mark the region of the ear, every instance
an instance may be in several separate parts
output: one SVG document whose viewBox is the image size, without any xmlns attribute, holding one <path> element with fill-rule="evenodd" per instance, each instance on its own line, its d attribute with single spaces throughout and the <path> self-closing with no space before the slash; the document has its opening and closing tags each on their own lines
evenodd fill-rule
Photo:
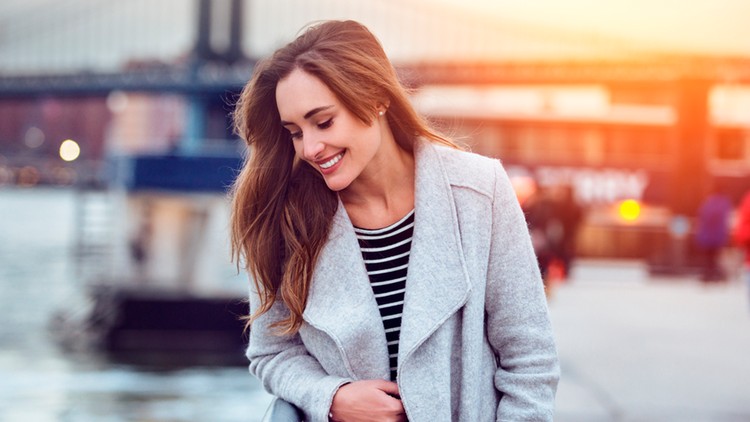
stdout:
<svg viewBox="0 0 750 422">
<path fill-rule="evenodd" d="M 390 105 L 390 100 L 388 100 L 383 103 L 380 103 L 377 108 L 378 114 L 380 115 L 384 115 L 387 111 Z"/>
</svg>

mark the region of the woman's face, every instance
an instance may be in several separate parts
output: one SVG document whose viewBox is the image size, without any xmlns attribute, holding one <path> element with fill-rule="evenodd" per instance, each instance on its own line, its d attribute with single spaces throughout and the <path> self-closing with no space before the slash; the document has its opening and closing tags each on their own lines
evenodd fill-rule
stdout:
<svg viewBox="0 0 750 422">
<path fill-rule="evenodd" d="M 286 77 L 278 82 L 276 89 L 276 101 L 282 124 L 290 133 L 297 156 L 308 163 L 320 172 L 330 190 L 339 191 L 345 189 L 373 164 L 382 144 L 382 132 L 380 124 L 367 125 L 349 111 L 320 79 L 300 69 L 295 69 Z"/>
</svg>

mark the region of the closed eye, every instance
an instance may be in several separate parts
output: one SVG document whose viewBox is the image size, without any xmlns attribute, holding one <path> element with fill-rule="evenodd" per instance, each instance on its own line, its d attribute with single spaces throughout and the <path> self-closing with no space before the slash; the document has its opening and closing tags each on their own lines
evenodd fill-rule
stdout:
<svg viewBox="0 0 750 422">
<path fill-rule="evenodd" d="M 302 131 L 293 131 L 289 130 L 290 138 L 293 140 L 297 140 L 301 138 L 302 138 Z"/>
<path fill-rule="evenodd" d="M 323 122 L 318 124 L 318 128 L 322 129 L 326 129 L 332 126 L 333 122 L 333 118 L 329 118 L 329 119 Z"/>
</svg>

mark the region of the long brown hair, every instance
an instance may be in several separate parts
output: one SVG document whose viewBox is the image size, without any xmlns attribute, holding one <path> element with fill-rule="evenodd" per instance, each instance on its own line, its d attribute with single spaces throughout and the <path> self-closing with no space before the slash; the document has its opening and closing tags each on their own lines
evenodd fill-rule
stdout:
<svg viewBox="0 0 750 422">
<path fill-rule="evenodd" d="M 248 318 L 248 324 L 268 310 L 279 297 L 290 311 L 289 317 L 274 324 L 281 334 L 295 334 L 300 327 L 315 264 L 329 233 L 331 221 L 338 207 L 337 194 L 329 189 L 320 174 L 308 164 L 296 158 L 290 134 L 281 125 L 275 97 L 277 83 L 296 69 L 300 69 L 320 79 L 352 114 L 368 125 L 373 123 L 379 105 L 388 104 L 388 122 L 398 144 L 407 151 L 412 151 L 414 139 L 421 137 L 451 146 L 455 145 L 436 133 L 413 109 L 392 65 L 374 35 L 362 25 L 353 21 L 327 21 L 308 28 L 295 40 L 277 51 L 269 58 L 258 63 L 253 76 L 241 93 L 233 116 L 236 131 L 250 147 L 250 154 L 232 189 L 231 239 L 233 260 L 239 264 L 243 262 L 253 281 L 260 298 L 260 305 Z"/>
</svg>

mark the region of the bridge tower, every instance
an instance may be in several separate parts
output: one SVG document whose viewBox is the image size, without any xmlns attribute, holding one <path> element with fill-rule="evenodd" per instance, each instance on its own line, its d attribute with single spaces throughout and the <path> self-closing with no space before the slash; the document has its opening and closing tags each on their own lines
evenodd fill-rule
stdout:
<svg viewBox="0 0 750 422">
<path fill-rule="evenodd" d="M 190 59 L 191 73 L 197 72 L 206 64 L 232 65 L 245 59 L 241 44 L 243 19 L 243 0 L 198 0 L 196 31 L 196 39 Z M 218 108 L 222 111 L 224 105 L 217 96 L 199 92 L 194 92 L 188 95 L 188 112 L 184 138 L 180 144 L 180 151 L 188 155 L 196 152 L 200 147 L 203 140 L 216 134 L 209 133 L 206 129 L 211 110 Z M 225 127 L 230 127 L 228 121 Z"/>
</svg>

